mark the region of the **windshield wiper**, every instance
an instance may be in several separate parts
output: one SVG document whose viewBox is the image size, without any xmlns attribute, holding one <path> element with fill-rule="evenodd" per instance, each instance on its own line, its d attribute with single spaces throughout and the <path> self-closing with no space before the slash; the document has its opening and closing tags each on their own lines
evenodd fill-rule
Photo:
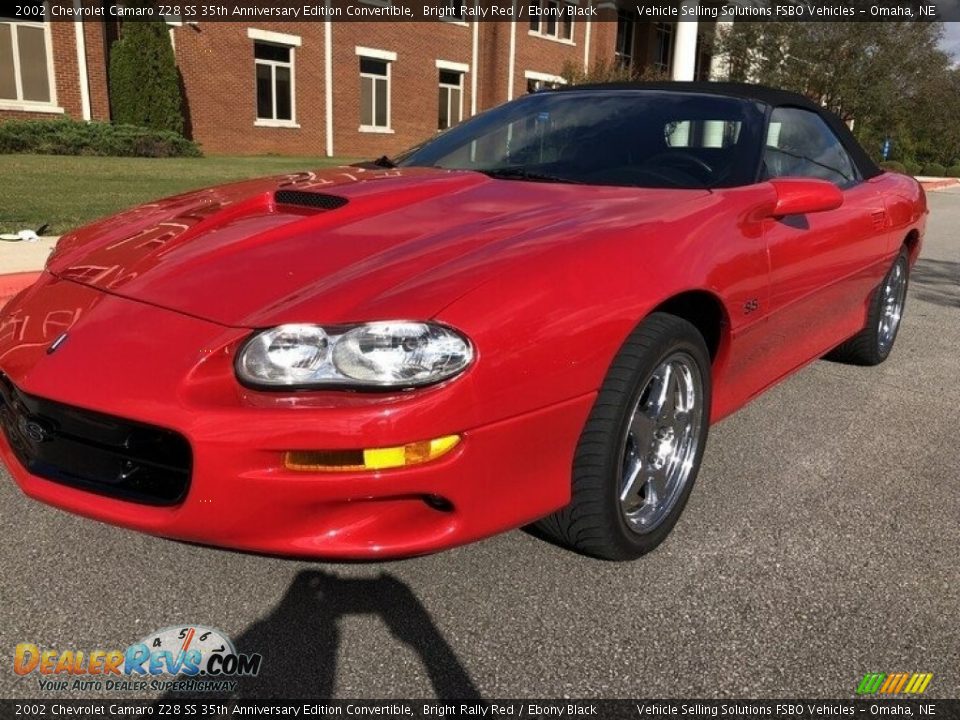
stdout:
<svg viewBox="0 0 960 720">
<path fill-rule="evenodd" d="M 533 171 L 518 167 L 512 167 L 510 168 L 505 168 L 482 170 L 479 171 L 493 178 L 502 179 L 509 179 L 542 182 L 569 183 L 570 184 L 584 184 L 580 181 L 547 173 Z"/>
</svg>

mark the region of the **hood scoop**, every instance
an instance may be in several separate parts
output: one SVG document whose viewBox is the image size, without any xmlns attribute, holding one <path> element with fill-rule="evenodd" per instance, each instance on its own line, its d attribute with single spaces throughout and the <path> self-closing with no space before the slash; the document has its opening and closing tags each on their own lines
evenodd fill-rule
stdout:
<svg viewBox="0 0 960 720">
<path fill-rule="evenodd" d="M 348 200 L 343 197 L 321 193 L 299 190 L 284 189 L 275 192 L 274 199 L 277 204 L 290 205 L 322 210 L 335 210 L 348 204 Z"/>
</svg>

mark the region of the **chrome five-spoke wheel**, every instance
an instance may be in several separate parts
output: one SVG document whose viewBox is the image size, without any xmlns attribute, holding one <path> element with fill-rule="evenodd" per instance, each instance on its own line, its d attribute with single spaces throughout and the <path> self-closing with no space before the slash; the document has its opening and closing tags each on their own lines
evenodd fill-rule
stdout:
<svg viewBox="0 0 960 720">
<path fill-rule="evenodd" d="M 888 275 L 883 285 L 878 332 L 878 349 L 883 354 L 888 353 L 895 339 L 904 308 L 907 286 L 906 260 L 902 257 L 897 261 Z"/>
<path fill-rule="evenodd" d="M 682 513 L 694 485 L 707 440 L 711 403 L 711 353 L 701 331 L 690 321 L 668 313 L 655 312 L 646 317 L 625 340 L 613 360 L 582 431 L 574 457 L 570 503 L 539 522 L 536 526 L 548 537 L 590 555 L 612 560 L 631 560 L 655 549 L 667 538 Z"/>
<path fill-rule="evenodd" d="M 641 391 L 633 408 L 622 445 L 619 501 L 623 516 L 632 530 L 638 533 L 647 533 L 656 528 L 671 511 L 691 476 L 702 423 L 702 378 L 695 360 L 687 352 L 675 352 L 658 365 Z"/>
</svg>

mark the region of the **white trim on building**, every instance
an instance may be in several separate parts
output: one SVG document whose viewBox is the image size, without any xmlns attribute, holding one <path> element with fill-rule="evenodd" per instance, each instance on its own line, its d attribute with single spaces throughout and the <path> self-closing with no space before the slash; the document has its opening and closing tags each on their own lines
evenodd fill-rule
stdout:
<svg viewBox="0 0 960 720">
<path fill-rule="evenodd" d="M 330 0 L 324 0 L 327 11 L 327 17 L 324 21 L 324 73 L 325 107 L 325 125 L 326 157 L 334 157 L 334 131 L 333 122 L 334 112 L 333 99 L 332 42 L 332 23 L 329 18 Z"/>
<path fill-rule="evenodd" d="M 435 63 L 437 69 L 444 70 L 466 74 L 470 72 L 470 67 L 468 64 L 437 59 Z"/>
<path fill-rule="evenodd" d="M 564 77 L 557 75 L 528 70 L 524 72 L 525 79 L 539 81 L 539 82 L 561 84 L 566 85 L 567 81 Z"/>
<path fill-rule="evenodd" d="M 302 44 L 302 38 L 298 35 L 289 34 L 263 30 L 255 28 L 247 28 L 247 37 L 254 40 L 294 47 L 300 47 Z"/>
<path fill-rule="evenodd" d="M 91 105 L 90 101 L 88 71 L 86 59 L 85 31 L 81 15 L 81 0 L 74 0 L 74 7 L 77 12 L 74 24 L 78 69 L 78 77 L 81 99 L 82 118 L 88 122 L 92 119 Z"/>
<path fill-rule="evenodd" d="M 478 106 L 477 90 L 478 86 L 479 45 L 479 21 L 474 20 L 472 30 L 472 50 L 471 61 L 475 70 L 471 77 L 471 116 L 476 115 Z M 479 7 L 479 0 L 475 0 L 474 5 L 475 8 Z"/>
<path fill-rule="evenodd" d="M 396 52 L 382 50 L 361 46 L 355 46 L 355 55 L 388 62 L 395 62 L 398 56 Z"/>
</svg>

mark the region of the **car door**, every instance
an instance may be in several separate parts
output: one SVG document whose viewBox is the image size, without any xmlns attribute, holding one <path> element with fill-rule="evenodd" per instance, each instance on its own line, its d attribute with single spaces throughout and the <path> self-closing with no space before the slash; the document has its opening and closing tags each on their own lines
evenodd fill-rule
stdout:
<svg viewBox="0 0 960 720">
<path fill-rule="evenodd" d="M 854 162 L 825 121 L 814 111 L 781 106 L 771 113 L 763 161 L 766 178 L 797 177 L 825 179 L 841 188 L 844 198 L 840 208 L 830 211 L 765 220 L 764 237 L 769 257 L 771 286 L 769 324 L 772 339 L 778 349 L 771 357 L 777 377 L 832 348 L 858 331 L 864 323 L 866 299 L 884 274 L 877 262 L 885 256 L 887 220 L 883 198 L 874 184 L 863 181 Z"/>
</svg>

